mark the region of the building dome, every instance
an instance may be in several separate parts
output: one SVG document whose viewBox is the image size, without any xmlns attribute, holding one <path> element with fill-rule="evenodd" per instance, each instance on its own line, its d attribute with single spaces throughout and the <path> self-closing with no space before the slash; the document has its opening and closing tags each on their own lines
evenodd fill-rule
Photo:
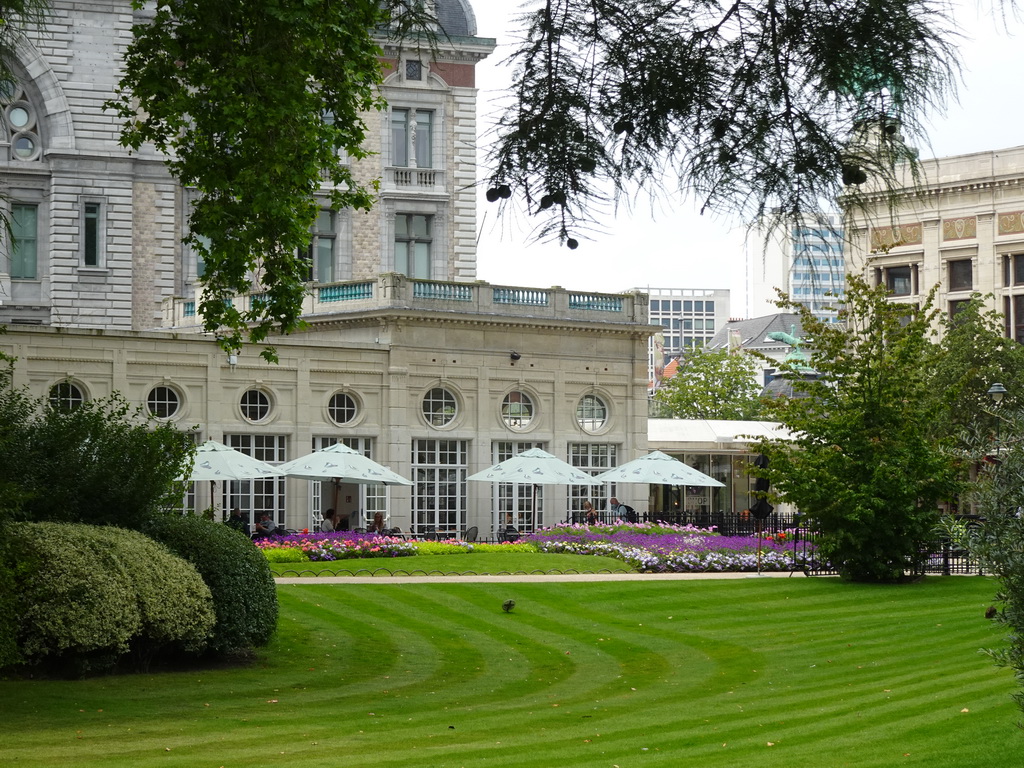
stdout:
<svg viewBox="0 0 1024 768">
<path fill-rule="evenodd" d="M 437 18 L 444 31 L 450 36 L 477 36 L 477 26 L 474 13 L 468 0 L 436 0 L 435 5 Z"/>
</svg>

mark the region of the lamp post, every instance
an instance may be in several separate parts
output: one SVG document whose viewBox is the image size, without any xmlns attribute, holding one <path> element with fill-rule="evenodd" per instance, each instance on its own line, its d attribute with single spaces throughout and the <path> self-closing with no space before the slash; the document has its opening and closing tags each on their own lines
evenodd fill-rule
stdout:
<svg viewBox="0 0 1024 768">
<path fill-rule="evenodd" d="M 992 399 L 997 409 L 1007 391 L 1005 387 L 1000 383 L 992 384 L 987 393 Z M 998 457 L 1000 438 L 1000 417 L 996 413 L 996 426 L 997 430 L 996 437 L 996 449 Z"/>
</svg>

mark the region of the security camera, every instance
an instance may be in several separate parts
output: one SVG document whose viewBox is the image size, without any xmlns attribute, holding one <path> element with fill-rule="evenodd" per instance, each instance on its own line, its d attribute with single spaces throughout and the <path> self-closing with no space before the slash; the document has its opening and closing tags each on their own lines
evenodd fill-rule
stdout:
<svg viewBox="0 0 1024 768">
<path fill-rule="evenodd" d="M 521 354 L 515 351 L 512 351 L 510 355 L 511 360 L 513 361 L 517 361 L 521 359 Z"/>
</svg>

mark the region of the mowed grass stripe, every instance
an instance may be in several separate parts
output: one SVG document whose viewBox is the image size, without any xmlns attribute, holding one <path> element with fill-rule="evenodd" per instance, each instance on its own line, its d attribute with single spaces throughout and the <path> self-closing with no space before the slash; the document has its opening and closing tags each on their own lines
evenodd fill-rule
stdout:
<svg viewBox="0 0 1024 768">
<path fill-rule="evenodd" d="M 0 683 L 0 715 L 6 725 L 0 763 L 23 766 L 384 766 L 703 766 L 882 766 L 1017 767 L 1024 745 L 1010 693 L 1016 689 L 1011 674 L 995 668 L 976 648 L 995 644 L 1001 631 L 980 617 L 996 587 L 983 579 L 930 579 L 923 584 L 879 589 L 801 578 L 738 581 L 556 584 L 322 585 L 282 587 L 282 628 L 263 659 L 245 668 L 60 682 L 7 681 Z M 510 614 L 501 611 L 501 602 L 511 597 L 518 603 Z"/>
</svg>

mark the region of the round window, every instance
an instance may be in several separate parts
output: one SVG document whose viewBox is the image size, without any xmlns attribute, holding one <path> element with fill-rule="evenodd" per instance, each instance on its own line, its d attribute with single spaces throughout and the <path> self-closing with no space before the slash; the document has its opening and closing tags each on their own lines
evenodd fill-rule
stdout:
<svg viewBox="0 0 1024 768">
<path fill-rule="evenodd" d="M 603 428 L 607 422 L 607 407 L 602 399 L 594 395 L 585 395 L 580 400 L 577 406 L 576 415 L 577 421 L 581 429 L 588 432 L 596 432 Z"/>
<path fill-rule="evenodd" d="M 509 392 L 504 398 L 501 407 L 501 417 L 506 426 L 514 430 L 524 429 L 532 422 L 534 415 L 534 405 L 531 398 L 527 394 L 520 391 Z"/>
<path fill-rule="evenodd" d="M 67 410 L 73 410 L 81 406 L 85 401 L 85 397 L 81 389 L 76 385 L 70 382 L 62 382 L 51 387 L 49 394 L 49 400 L 51 407 Z"/>
<path fill-rule="evenodd" d="M 8 114 L 8 118 L 12 126 L 16 129 L 24 129 L 31 123 L 31 115 L 27 108 L 18 105 L 11 107 Z"/>
<path fill-rule="evenodd" d="M 356 417 L 358 411 L 356 402 L 351 396 L 345 393 L 336 393 L 331 398 L 328 405 L 328 415 L 333 422 L 340 425 L 352 422 Z"/>
<path fill-rule="evenodd" d="M 240 401 L 240 407 L 243 417 L 249 421 L 254 422 L 264 421 L 269 415 L 271 405 L 270 400 L 266 393 L 258 389 L 251 389 L 244 393 Z"/>
<path fill-rule="evenodd" d="M 457 415 L 457 402 L 453 394 L 446 389 L 437 387 L 430 390 L 424 398 L 422 405 L 422 412 L 428 424 L 435 427 L 443 427 L 452 423 Z"/>
<path fill-rule="evenodd" d="M 34 140 L 31 136 L 22 134 L 16 137 L 13 142 L 13 153 L 20 159 L 29 159 L 36 154 L 36 144 Z"/>
<path fill-rule="evenodd" d="M 147 406 L 150 414 L 159 419 L 168 419 L 174 416 L 178 411 L 180 407 L 180 398 L 175 390 L 166 386 L 156 386 L 150 392 L 147 399 Z"/>
</svg>

